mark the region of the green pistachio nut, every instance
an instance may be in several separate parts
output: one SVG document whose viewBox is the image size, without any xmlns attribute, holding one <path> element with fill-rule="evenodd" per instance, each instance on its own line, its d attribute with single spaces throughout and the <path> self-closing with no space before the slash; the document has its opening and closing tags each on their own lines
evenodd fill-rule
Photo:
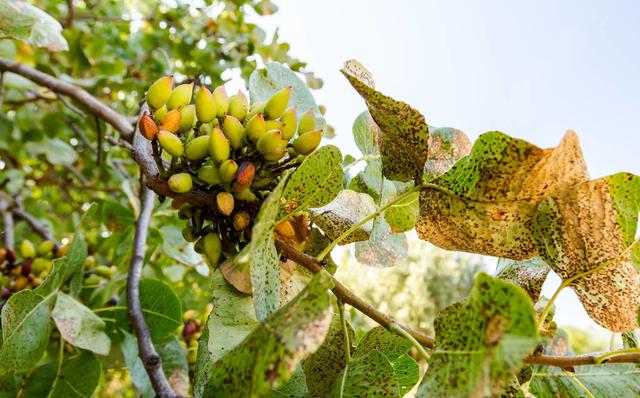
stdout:
<svg viewBox="0 0 640 398">
<path fill-rule="evenodd" d="M 215 233 L 210 233 L 201 238 L 202 244 L 202 251 L 206 259 L 210 266 L 215 267 L 217 266 L 222 252 L 222 243 L 220 237 Z"/>
<path fill-rule="evenodd" d="M 153 113 L 153 117 L 156 124 L 161 124 L 164 118 L 168 112 L 166 105 L 164 105 L 158 109 Z"/>
<path fill-rule="evenodd" d="M 230 115 L 241 121 L 245 119 L 247 115 L 249 106 L 247 98 L 240 90 L 238 93 L 230 97 L 229 102 L 228 115 Z"/>
<path fill-rule="evenodd" d="M 276 162 L 283 158 L 286 152 L 285 148 L 279 147 L 278 147 L 271 153 L 267 155 L 263 155 L 264 159 L 269 162 Z"/>
<path fill-rule="evenodd" d="M 94 286 L 100 284 L 103 278 L 98 275 L 91 275 L 87 277 L 86 277 L 83 282 L 84 286 Z"/>
<path fill-rule="evenodd" d="M 284 126 L 284 124 L 278 120 L 266 120 L 265 123 L 265 131 L 276 130 L 281 130 Z"/>
<path fill-rule="evenodd" d="M 287 108 L 289 101 L 291 93 L 292 87 L 288 86 L 278 91 L 272 95 L 267 102 L 265 106 L 264 112 L 267 119 L 277 119 L 284 113 Z"/>
<path fill-rule="evenodd" d="M 222 180 L 219 171 L 217 167 L 213 165 L 205 165 L 200 168 L 197 173 L 197 177 L 202 181 L 210 185 L 214 185 L 222 183 Z"/>
<path fill-rule="evenodd" d="M 192 176 L 188 173 L 178 173 L 171 176 L 168 181 L 168 184 L 171 190 L 177 193 L 184 193 L 189 192 L 192 188 Z"/>
<path fill-rule="evenodd" d="M 257 196 L 252 192 L 250 188 L 245 188 L 244 190 L 237 192 L 233 195 L 235 199 L 242 201 L 250 202 L 254 202 L 258 200 Z"/>
<path fill-rule="evenodd" d="M 219 127 L 215 127 L 210 137 L 209 142 L 209 151 L 212 158 L 216 164 L 220 164 L 224 161 L 229 158 L 230 152 L 230 145 L 229 141 Z"/>
<path fill-rule="evenodd" d="M 196 118 L 195 105 L 189 104 L 181 108 L 181 119 L 179 129 L 178 131 L 182 133 L 186 132 L 190 130 L 195 126 Z"/>
<path fill-rule="evenodd" d="M 280 118 L 282 125 L 281 130 L 283 134 L 283 139 L 288 140 L 292 138 L 296 131 L 297 125 L 297 109 L 295 106 L 287 109 L 284 114 Z"/>
<path fill-rule="evenodd" d="M 264 155 L 270 155 L 279 147 L 282 140 L 282 132 L 279 130 L 270 130 L 265 133 L 258 141 L 256 145 L 258 151 Z"/>
<path fill-rule="evenodd" d="M 209 154 L 209 136 L 205 135 L 196 137 L 189 142 L 186 146 L 185 151 L 185 155 L 187 159 L 197 161 L 206 158 Z"/>
<path fill-rule="evenodd" d="M 315 118 L 315 114 L 313 109 L 309 108 L 309 110 L 302 115 L 299 122 L 298 127 L 298 134 L 300 135 L 314 130 L 316 122 Z"/>
<path fill-rule="evenodd" d="M 219 171 L 222 182 L 227 183 L 231 183 L 235 178 L 238 170 L 238 166 L 236 162 L 231 159 L 226 159 L 220 166 Z"/>
<path fill-rule="evenodd" d="M 234 149 L 239 149 L 244 147 L 245 128 L 239 120 L 235 117 L 231 115 L 225 115 L 222 127 L 222 131 L 229 141 L 231 145 Z"/>
<path fill-rule="evenodd" d="M 202 123 L 209 123 L 215 119 L 217 115 L 216 103 L 212 93 L 206 86 L 202 85 L 198 91 L 195 95 L 195 103 L 197 119 Z"/>
<path fill-rule="evenodd" d="M 213 127 L 208 123 L 204 123 L 200 125 L 197 131 L 197 135 L 200 136 L 205 135 L 209 135 L 212 133 L 213 129 Z"/>
<path fill-rule="evenodd" d="M 250 119 L 254 116 L 259 113 L 264 113 L 266 102 L 260 101 L 258 101 L 251 104 L 249 111 L 246 117 L 246 119 Z"/>
<path fill-rule="evenodd" d="M 176 109 L 184 106 L 190 103 L 192 96 L 194 84 L 192 83 L 188 83 L 182 84 L 174 88 L 169 97 L 166 104 L 169 110 Z"/>
<path fill-rule="evenodd" d="M 148 105 L 155 109 L 161 108 L 168 100 L 172 91 L 173 81 L 173 77 L 171 75 L 158 78 L 149 88 L 146 95 L 146 101 Z"/>
<path fill-rule="evenodd" d="M 33 243 L 29 240 L 28 239 L 24 239 L 21 243 L 20 247 L 20 251 L 23 258 L 33 258 L 36 256 L 37 252 L 36 248 Z"/>
<path fill-rule="evenodd" d="M 213 92 L 213 96 L 216 104 L 217 114 L 218 117 L 222 117 L 226 115 L 228 111 L 229 105 L 229 99 L 226 93 L 225 87 L 221 85 L 215 88 Z"/>
<path fill-rule="evenodd" d="M 247 123 L 245 127 L 245 131 L 248 138 L 251 142 L 257 142 L 262 135 L 266 132 L 264 116 L 260 112 L 250 119 Z"/>
<path fill-rule="evenodd" d="M 45 273 L 49 273 L 52 268 L 52 262 L 43 258 L 35 258 L 32 263 L 31 267 L 31 272 L 35 275 L 39 275 Z"/>
<path fill-rule="evenodd" d="M 199 237 L 195 228 L 191 226 L 188 226 L 182 229 L 182 235 L 185 240 L 189 242 L 195 242 Z"/>
<path fill-rule="evenodd" d="M 55 244 L 53 241 L 49 240 L 44 240 L 44 241 L 40 243 L 37 247 L 37 253 L 42 256 L 52 254 Z"/>
<path fill-rule="evenodd" d="M 216 205 L 219 212 L 225 216 L 229 216 L 233 211 L 235 203 L 234 202 L 234 197 L 231 193 L 227 192 L 219 192 L 216 197 Z"/>
<path fill-rule="evenodd" d="M 160 130 L 158 134 L 158 140 L 162 148 L 173 157 L 179 157 L 183 155 L 184 149 L 182 142 L 179 137 L 172 133 L 164 130 Z"/>
<path fill-rule="evenodd" d="M 106 279 L 110 279 L 114 274 L 116 270 L 108 266 L 104 265 L 99 265 L 92 271 L 96 274 Z"/>
<path fill-rule="evenodd" d="M 307 155 L 313 152 L 319 145 L 322 138 L 323 130 L 315 130 L 303 134 L 294 140 L 293 145 L 295 152 L 301 155 Z"/>
</svg>

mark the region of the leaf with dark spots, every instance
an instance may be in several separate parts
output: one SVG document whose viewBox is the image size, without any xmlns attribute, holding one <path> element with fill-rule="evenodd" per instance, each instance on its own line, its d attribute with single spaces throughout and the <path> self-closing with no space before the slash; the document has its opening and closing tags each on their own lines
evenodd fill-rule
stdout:
<svg viewBox="0 0 640 398">
<path fill-rule="evenodd" d="M 531 231 L 532 218 L 537 205 L 547 196 L 587 180 L 586 166 L 575 133 L 569 131 L 558 146 L 552 149 L 541 149 L 525 141 L 512 138 L 499 132 L 485 133 L 476 141 L 469 155 L 459 160 L 449 171 L 430 181 L 430 185 L 420 193 L 420 217 L 416 226 L 419 237 L 445 249 L 470 252 L 513 259 L 527 259 L 536 255 L 537 251 Z"/>
</svg>

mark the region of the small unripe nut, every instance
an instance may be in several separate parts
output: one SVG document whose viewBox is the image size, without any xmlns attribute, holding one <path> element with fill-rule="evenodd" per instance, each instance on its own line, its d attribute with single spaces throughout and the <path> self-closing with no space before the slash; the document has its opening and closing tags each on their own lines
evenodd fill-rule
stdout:
<svg viewBox="0 0 640 398">
<path fill-rule="evenodd" d="M 264 112 L 267 119 L 276 119 L 282 115 L 286 109 L 288 105 L 291 93 L 292 87 L 288 86 L 278 91 L 272 95 L 267 102 L 265 106 Z"/>
<path fill-rule="evenodd" d="M 217 114 L 218 117 L 222 117 L 226 115 L 228 110 L 229 104 L 229 99 L 226 93 L 225 87 L 222 85 L 215 88 L 213 92 L 213 96 L 216 104 Z"/>
<path fill-rule="evenodd" d="M 246 124 L 245 129 L 247 136 L 251 142 L 257 142 L 261 136 L 266 132 L 264 116 L 259 113 L 252 117 Z"/>
<path fill-rule="evenodd" d="M 230 145 L 229 141 L 225 136 L 222 131 L 219 127 L 215 127 L 210 137 L 209 144 L 209 151 L 211 156 L 215 163 L 219 164 L 229 158 L 230 152 Z"/>
<path fill-rule="evenodd" d="M 238 170 L 238 166 L 236 162 L 231 159 L 227 159 L 220 165 L 219 170 L 221 180 L 225 183 L 231 183 L 235 178 Z"/>
<path fill-rule="evenodd" d="M 239 149 L 244 147 L 245 128 L 242 124 L 238 119 L 231 115 L 226 115 L 222 126 L 222 130 L 224 134 L 227 138 L 234 149 Z"/>
<path fill-rule="evenodd" d="M 36 249 L 32 242 L 30 240 L 26 239 L 21 242 L 20 248 L 21 254 L 23 258 L 33 258 L 37 255 Z"/>
<path fill-rule="evenodd" d="M 185 155 L 187 159 L 192 160 L 200 160 L 206 158 L 209 154 L 209 136 L 204 135 L 195 138 L 189 142 L 186 146 L 185 151 Z"/>
<path fill-rule="evenodd" d="M 189 192 L 192 188 L 192 179 L 190 174 L 186 173 L 178 173 L 171 176 L 168 181 L 168 184 L 171 190 L 177 193 L 184 193 Z"/>
<path fill-rule="evenodd" d="M 195 101 L 196 113 L 198 120 L 203 123 L 208 123 L 212 121 L 216 118 L 217 114 L 216 102 L 215 101 L 212 93 L 204 86 L 200 86 L 200 90 L 196 93 L 195 97 Z"/>
<path fill-rule="evenodd" d="M 170 110 L 182 107 L 190 103 L 192 95 L 194 83 L 188 83 L 186 84 L 182 84 L 173 89 L 167 101 L 167 108 Z"/>
<path fill-rule="evenodd" d="M 197 177 L 204 182 L 211 185 L 214 185 L 222 183 L 222 179 L 221 179 L 219 171 L 217 167 L 212 165 L 205 165 L 200 168 L 197 173 Z"/>
<path fill-rule="evenodd" d="M 293 147 L 296 152 L 301 155 L 307 155 L 313 152 L 319 145 L 322 138 L 323 130 L 315 130 L 303 134 L 296 138 L 293 143 Z"/>
<path fill-rule="evenodd" d="M 163 106 L 168 100 L 172 90 L 173 80 L 173 76 L 166 76 L 160 78 L 153 83 L 149 88 L 146 95 L 146 101 L 152 108 L 157 109 Z"/>
<path fill-rule="evenodd" d="M 179 137 L 168 131 L 160 130 L 158 134 L 158 139 L 160 146 L 172 156 L 177 157 L 182 156 L 184 149 L 182 142 Z"/>
<path fill-rule="evenodd" d="M 244 120 L 248 112 L 248 101 L 245 95 L 239 90 L 238 93 L 230 97 L 229 102 L 228 115 L 230 115 L 241 121 Z"/>
<path fill-rule="evenodd" d="M 188 131 L 194 127 L 196 122 L 195 109 L 195 105 L 191 104 L 183 106 L 181 109 L 180 107 L 181 113 L 181 120 L 179 128 L 179 132 L 183 133 Z"/>
</svg>

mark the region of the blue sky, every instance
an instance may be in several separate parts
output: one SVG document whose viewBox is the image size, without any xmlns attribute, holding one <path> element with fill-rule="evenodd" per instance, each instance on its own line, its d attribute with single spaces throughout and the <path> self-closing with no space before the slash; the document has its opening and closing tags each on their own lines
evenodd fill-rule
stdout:
<svg viewBox="0 0 640 398">
<path fill-rule="evenodd" d="M 259 22 L 271 31 L 278 26 L 281 38 L 291 44 L 291 53 L 307 61 L 310 69 L 325 81 L 325 87 L 315 95 L 328 108 L 327 119 L 336 129 L 337 137 L 334 141 L 345 153 L 358 154 L 350 134 L 353 120 L 365 107 L 362 101 L 339 72 L 343 61 L 356 58 L 372 72 L 378 89 L 419 109 L 431 125 L 456 127 L 464 131 L 473 139 L 485 131 L 498 130 L 544 147 L 556 146 L 567 129 L 574 129 L 579 135 L 591 175 L 595 178 L 620 171 L 628 171 L 640 174 L 638 155 L 640 137 L 640 3 L 631 1 L 538 1 L 534 2 L 498 1 L 338 1 L 278 0 L 279 12 Z M 592 324 L 571 292 L 566 290 L 560 297 L 558 311 L 567 323 L 584 326 Z M 544 288 L 548 295 L 558 283 L 554 277 Z"/>
</svg>

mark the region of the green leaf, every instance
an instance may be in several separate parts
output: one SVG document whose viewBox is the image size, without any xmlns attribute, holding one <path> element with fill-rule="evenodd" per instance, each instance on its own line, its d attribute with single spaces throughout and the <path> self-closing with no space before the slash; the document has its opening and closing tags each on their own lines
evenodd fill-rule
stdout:
<svg viewBox="0 0 640 398">
<path fill-rule="evenodd" d="M 163 370 L 170 384 L 175 391 L 180 394 L 187 395 L 189 386 L 189 367 L 187 361 L 187 352 L 175 335 L 172 339 L 164 343 L 155 345 L 157 351 L 162 360 Z M 156 396 L 143 363 L 138 354 L 138 349 L 136 337 L 128 332 L 122 331 L 124 335 L 124 339 L 121 345 L 122 352 L 127 369 L 138 392 L 145 398 L 151 398 Z"/>
<path fill-rule="evenodd" d="M 471 147 L 471 142 L 464 132 L 457 129 L 444 127 L 445 128 L 438 128 L 430 127 L 428 158 L 425 165 L 423 179 L 427 181 L 447 172 L 459 159 L 469 154 Z"/>
<path fill-rule="evenodd" d="M 445 396 L 450 397 L 486 397 L 498 395 L 503 391 L 520 369 L 524 358 L 531 352 L 537 341 L 536 315 L 531 300 L 523 290 L 511 283 L 494 278 L 484 273 L 480 273 L 469 296 L 464 300 L 446 308 L 436 317 L 435 324 L 436 335 L 435 348 L 431 356 L 428 369 L 418 391 L 417 397 Z"/>
<path fill-rule="evenodd" d="M 5 376 L 0 376 L 0 398 L 14 398 L 18 396 L 18 388 L 15 377 L 11 375 Z"/>
<path fill-rule="evenodd" d="M 29 142 L 25 144 L 25 148 L 34 155 L 43 154 L 47 159 L 47 161 L 55 165 L 61 164 L 71 166 L 77 160 L 78 156 L 77 152 L 67 143 L 56 138 L 50 138 L 52 139 L 47 139 L 37 142 Z"/>
<path fill-rule="evenodd" d="M 303 371 L 301 366 L 298 366 L 293 373 L 288 383 L 287 383 L 282 387 L 276 390 L 272 390 L 272 392 L 266 397 L 271 398 L 281 398 L 285 397 L 290 398 L 305 398 L 309 397 L 309 392 L 307 388 L 307 383 L 304 371 Z"/>
<path fill-rule="evenodd" d="M 102 368 L 100 361 L 90 354 L 84 353 L 83 354 L 73 357 L 63 362 L 60 373 L 53 383 L 52 390 L 48 393 L 48 398 L 83 398 L 92 396 L 100 380 Z"/>
<path fill-rule="evenodd" d="M 372 198 L 367 194 L 356 192 L 352 190 L 341 190 L 332 202 L 322 207 L 311 210 L 312 220 L 326 235 L 329 239 L 333 241 L 349 229 L 368 216 L 376 211 L 376 206 Z M 367 240 L 373 227 L 373 221 L 368 221 L 350 234 L 347 238 L 343 239 L 339 244 L 344 245 L 355 242 Z"/>
<path fill-rule="evenodd" d="M 320 148 L 308 156 L 289 178 L 282 194 L 282 206 L 278 218 L 295 214 L 308 209 L 320 207 L 332 201 L 338 194 L 342 188 L 342 181 L 344 177 L 342 166 L 342 156 L 339 149 L 331 144 Z"/>
<path fill-rule="evenodd" d="M 363 242 L 356 242 L 355 247 L 355 257 L 360 263 L 375 267 L 389 267 L 396 266 L 407 258 L 408 254 L 408 242 L 405 234 L 394 234 L 384 217 L 378 217 L 374 222 L 372 231 L 368 240 Z"/>
<path fill-rule="evenodd" d="M 277 308 L 280 295 L 280 257 L 276 250 L 273 233 L 280 205 L 281 196 L 288 177 L 288 173 L 282 179 L 261 206 L 251 233 L 251 240 L 233 261 L 242 269 L 250 268 L 255 309 L 258 320 L 264 320 Z"/>
<path fill-rule="evenodd" d="M 384 213 L 385 220 L 389 225 L 393 233 L 399 233 L 409 231 L 415 227 L 419 214 L 419 192 L 415 192 L 405 198 L 390 206 Z"/>
<path fill-rule="evenodd" d="M 258 396 L 265 395 L 273 389 L 277 389 L 286 384 L 300 361 L 316 350 L 324 339 L 328 331 L 331 319 L 330 298 L 327 290 L 331 287 L 330 277 L 319 273 L 306 288 L 291 301 L 270 316 L 230 352 L 212 366 L 211 377 L 204 393 L 204 397 L 219 396 Z"/>
<path fill-rule="evenodd" d="M 77 229 L 72 242 L 63 257 L 53 260 L 53 267 L 51 272 L 47 275 L 42 284 L 34 290 L 39 294 L 45 296 L 59 289 L 61 285 L 75 274 L 81 271 L 87 256 L 87 245 L 81 229 Z"/>
<path fill-rule="evenodd" d="M 560 369 L 553 367 L 546 367 L 534 372 L 528 391 L 538 398 L 575 397 L 586 396 L 585 388 L 594 397 L 633 397 L 640 396 L 640 369 L 632 364 L 606 364 L 602 365 L 576 367 L 571 377 Z"/>
<path fill-rule="evenodd" d="M 55 380 L 57 368 L 55 363 L 49 362 L 34 369 L 27 379 L 26 377 L 22 398 L 38 398 L 47 397 Z"/>
<path fill-rule="evenodd" d="M 159 231 L 162 238 L 162 252 L 175 260 L 185 265 L 194 267 L 202 263 L 202 258 L 199 254 L 195 252 L 190 244 L 184 240 L 180 228 L 172 225 L 164 225 Z"/>
<path fill-rule="evenodd" d="M 23 290 L 12 295 L 4 305 L 1 314 L 2 336 L 2 345 L 0 349 L 0 375 L 25 372 L 31 369 L 40 359 L 44 353 L 49 340 L 50 328 L 49 320 L 50 312 L 50 302 L 55 293 L 43 297 L 32 290 Z"/>
<path fill-rule="evenodd" d="M 60 333 L 65 340 L 74 346 L 91 351 L 100 355 L 107 355 L 111 347 L 111 341 L 104 331 L 105 325 L 104 321 L 96 315 L 88 308 L 73 298 L 59 291 L 57 298 L 56 303 L 51 315 Z"/>
<path fill-rule="evenodd" d="M 25 2 L 12 0 L 14 1 L 2 2 L 0 5 L 0 38 L 4 37 L 15 38 L 26 41 L 37 47 L 43 47 L 50 51 L 64 51 L 68 50 L 68 45 L 62 33 L 62 27 L 58 21 L 45 12 Z"/>
<path fill-rule="evenodd" d="M 616 332 L 623 332 L 638 328 L 637 310 L 640 305 L 640 292 L 637 287 L 640 276 L 640 244 L 635 240 L 640 209 L 640 177 L 626 172 L 613 175 L 579 184 L 546 198 L 537 208 L 533 222 L 534 236 L 542 258 L 565 280 L 604 264 L 608 264 L 603 268 L 580 278 L 571 284 L 590 317 L 602 326 Z"/>
<path fill-rule="evenodd" d="M 212 364 L 219 360 L 237 346 L 258 324 L 255 313 L 252 297 L 243 294 L 232 288 L 220 271 L 216 270 L 212 275 L 212 310 L 207 321 L 205 331 L 200 337 L 194 387 L 194 392 L 197 397 L 201 396 L 208 379 Z"/>
<path fill-rule="evenodd" d="M 514 259 L 527 259 L 537 254 L 531 230 L 531 223 L 535 208 L 545 197 L 587 179 L 586 168 L 576 134 L 569 131 L 555 149 L 541 149 L 525 141 L 512 138 L 499 132 L 485 133 L 476 141 L 469 155 L 459 160 L 450 170 L 431 181 L 428 189 L 422 189 L 420 197 L 420 216 L 416 228 L 419 237 L 447 250 L 464 251 Z"/>
<path fill-rule="evenodd" d="M 141 307 L 146 322 L 150 330 L 151 337 L 154 343 L 158 343 L 165 342 L 173 337 L 177 328 L 182 325 L 182 306 L 180 300 L 170 286 L 163 282 L 158 280 L 145 278 L 141 280 L 139 290 Z M 114 311 L 119 325 L 129 325 L 129 319 L 127 313 L 126 306 L 121 309 Z M 122 293 L 119 303 L 127 303 L 126 291 Z"/>
<path fill-rule="evenodd" d="M 381 134 L 380 129 L 373 119 L 368 111 L 364 111 L 354 120 L 352 132 L 356 145 L 365 157 L 370 155 L 375 156 L 380 154 L 379 143 Z"/>
<path fill-rule="evenodd" d="M 329 396 L 336 380 L 347 364 L 344 342 L 344 334 L 340 318 L 338 314 L 333 314 L 332 320 L 329 331 L 324 341 L 318 350 L 303 361 L 303 365 L 309 396 L 321 398 Z M 347 322 L 347 328 L 351 345 L 353 345 L 355 338 L 355 334 L 351 325 Z"/>
<path fill-rule="evenodd" d="M 407 353 L 412 346 L 411 342 L 379 326 L 372 329 L 363 336 L 351 360 L 333 384 L 333 397 L 356 397 L 371 396 L 402 397 L 419 381 L 419 366 Z"/>
<path fill-rule="evenodd" d="M 251 102 L 261 101 L 265 102 L 277 91 L 288 86 L 292 87 L 289 106 L 296 106 L 298 119 L 308 110 L 312 109 L 316 116 L 316 124 L 317 128 L 325 128 L 326 123 L 306 83 L 287 67 L 279 63 L 273 62 L 266 65 L 267 68 L 256 70 L 252 73 L 249 80 L 249 90 Z"/>
<path fill-rule="evenodd" d="M 527 260 L 519 260 L 499 259 L 496 274 L 497 278 L 509 281 L 523 288 L 529 295 L 534 303 L 538 301 L 542 287 L 550 270 L 549 266 L 545 263 L 543 259 L 539 257 L 535 257 Z"/>
<path fill-rule="evenodd" d="M 376 350 L 372 350 L 358 357 L 354 357 L 343 372 L 339 377 L 335 385 L 331 396 L 341 398 L 354 397 L 352 398 L 367 397 L 399 397 L 400 386 L 396 377 L 393 366 L 383 354 Z"/>
<path fill-rule="evenodd" d="M 344 67 L 341 71 L 365 101 L 371 115 L 381 130 L 379 145 L 382 160 L 384 176 L 389 179 L 404 181 L 421 178 L 425 164 L 428 158 L 428 147 L 429 129 L 424 117 L 416 110 L 404 102 L 397 101 L 376 90 L 370 72 L 354 59 L 346 62 Z"/>
</svg>

